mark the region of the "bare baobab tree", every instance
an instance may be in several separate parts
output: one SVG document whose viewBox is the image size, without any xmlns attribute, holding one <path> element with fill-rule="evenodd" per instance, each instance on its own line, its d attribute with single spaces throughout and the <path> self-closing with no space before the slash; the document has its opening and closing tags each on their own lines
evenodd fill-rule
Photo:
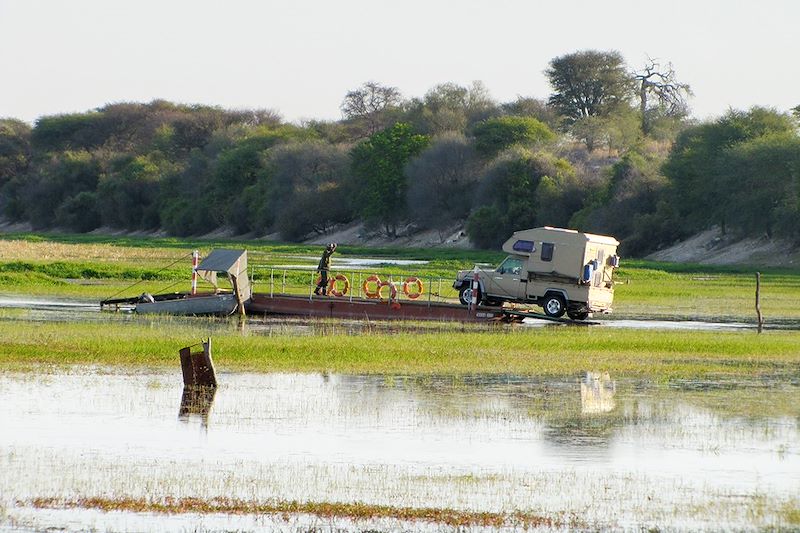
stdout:
<svg viewBox="0 0 800 533">
<path fill-rule="evenodd" d="M 387 125 L 385 118 L 386 111 L 400 106 L 402 102 L 402 97 L 398 89 L 394 87 L 384 86 L 371 81 L 365 83 L 359 88 L 348 92 L 345 97 L 340 107 L 345 119 L 362 121 L 366 127 L 366 135 L 369 136 L 375 133 Z"/>
<path fill-rule="evenodd" d="M 633 76 L 637 83 L 640 102 L 641 124 L 643 133 L 648 134 L 651 126 L 648 115 L 648 110 L 654 107 L 659 107 L 666 116 L 673 116 L 684 114 L 687 108 L 686 98 L 693 94 L 689 85 L 677 81 L 674 69 L 671 63 L 663 65 L 656 59 L 648 57 L 646 65 L 640 71 L 634 72 Z"/>
</svg>

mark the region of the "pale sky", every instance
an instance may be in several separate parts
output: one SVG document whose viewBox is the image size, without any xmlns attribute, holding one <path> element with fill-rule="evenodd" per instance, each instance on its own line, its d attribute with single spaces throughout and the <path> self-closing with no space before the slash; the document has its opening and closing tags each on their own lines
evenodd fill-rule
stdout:
<svg viewBox="0 0 800 533">
<path fill-rule="evenodd" d="M 631 0 L 528 1 L 346 0 L 223 1 L 185 0 L 0 0 L 0 117 L 15 117 L 30 122 L 43 115 L 85 111 L 121 101 L 146 102 L 158 98 L 176 102 L 209 104 L 230 108 L 275 109 L 287 120 L 341 118 L 339 106 L 346 92 L 370 80 L 399 88 L 405 97 L 421 96 L 437 83 L 483 81 L 497 101 L 511 101 L 519 95 L 545 98 L 551 93 L 543 72 L 553 57 L 583 49 L 619 50 L 631 67 L 641 66 L 648 56 L 672 62 L 680 81 L 690 84 L 696 96 L 689 101 L 695 118 L 717 117 L 729 108 L 746 109 L 756 104 L 786 111 L 800 103 L 800 0 L 674 0 L 666 3 Z"/>
</svg>

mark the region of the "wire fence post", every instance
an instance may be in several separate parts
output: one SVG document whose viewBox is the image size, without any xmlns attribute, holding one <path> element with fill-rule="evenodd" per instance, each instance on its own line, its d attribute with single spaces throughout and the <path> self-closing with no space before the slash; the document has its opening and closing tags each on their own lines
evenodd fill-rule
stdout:
<svg viewBox="0 0 800 533">
<path fill-rule="evenodd" d="M 760 284 L 761 276 L 760 272 L 756 272 L 756 283 L 755 304 L 755 308 L 757 313 L 758 325 L 758 334 L 762 333 L 763 327 L 763 317 L 760 304 Z"/>
<path fill-rule="evenodd" d="M 285 294 L 286 292 L 286 269 L 283 270 L 282 283 L 282 294 Z"/>
<path fill-rule="evenodd" d="M 429 276 L 428 281 L 428 307 L 432 306 L 431 305 L 432 291 L 432 277 Z"/>
<path fill-rule="evenodd" d="M 270 298 L 274 298 L 274 268 L 271 268 L 270 277 Z"/>
</svg>

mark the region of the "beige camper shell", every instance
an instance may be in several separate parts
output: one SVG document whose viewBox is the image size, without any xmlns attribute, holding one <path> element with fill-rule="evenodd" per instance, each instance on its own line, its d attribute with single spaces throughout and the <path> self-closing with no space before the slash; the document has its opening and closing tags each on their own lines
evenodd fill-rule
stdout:
<svg viewBox="0 0 800 533">
<path fill-rule="evenodd" d="M 547 314 L 564 314 L 561 309 L 573 311 L 577 314 L 593 312 L 610 312 L 613 299 L 612 270 L 620 264 L 616 252 L 619 242 L 611 237 L 580 232 L 573 230 L 548 227 L 543 227 L 515 232 L 503 245 L 503 250 L 510 254 L 525 256 L 526 279 L 525 288 L 526 300 L 540 299 Z M 564 302 L 542 301 L 548 294 L 561 295 Z M 558 308 L 562 302 L 566 307 Z"/>
<path fill-rule="evenodd" d="M 611 237 L 579 232 L 574 230 L 549 227 L 541 227 L 516 232 L 503 244 L 503 250 L 510 254 L 496 270 L 477 270 L 483 303 L 499 305 L 503 302 L 535 303 L 542 306 L 547 315 L 557 317 L 567 314 L 574 319 L 584 319 L 593 312 L 610 312 L 613 300 L 612 270 L 620 264 L 616 252 L 619 242 Z M 459 274 L 462 289 L 472 296 L 464 282 L 473 279 L 475 274 L 467 271 Z"/>
</svg>

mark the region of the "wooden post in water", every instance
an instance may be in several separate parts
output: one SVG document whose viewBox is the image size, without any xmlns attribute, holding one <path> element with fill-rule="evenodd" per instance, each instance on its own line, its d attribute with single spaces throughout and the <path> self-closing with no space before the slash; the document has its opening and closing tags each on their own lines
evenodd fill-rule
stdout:
<svg viewBox="0 0 800 533">
<path fill-rule="evenodd" d="M 191 352 L 192 348 L 199 345 L 194 345 L 183 348 L 179 350 L 184 386 L 194 386 L 217 387 L 217 382 L 213 362 L 211 355 L 211 338 L 209 337 L 207 341 L 201 343 L 203 351 Z"/>
<path fill-rule="evenodd" d="M 755 308 L 757 313 L 758 323 L 758 333 L 761 334 L 763 327 L 763 317 L 760 305 L 760 272 L 756 272 L 756 287 L 755 304 Z"/>
</svg>

